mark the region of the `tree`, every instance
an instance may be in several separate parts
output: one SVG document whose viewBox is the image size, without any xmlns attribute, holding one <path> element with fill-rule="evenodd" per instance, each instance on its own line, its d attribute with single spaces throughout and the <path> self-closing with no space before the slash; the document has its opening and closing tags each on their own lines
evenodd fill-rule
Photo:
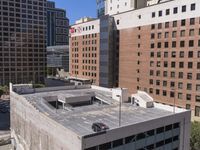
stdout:
<svg viewBox="0 0 200 150">
<path fill-rule="evenodd" d="M 43 84 L 33 84 L 33 88 L 44 88 L 46 86 Z"/>
<path fill-rule="evenodd" d="M 1 97 L 4 93 L 3 87 L 0 86 L 0 99 Z"/>
<path fill-rule="evenodd" d="M 191 150 L 200 150 L 200 122 L 192 122 L 191 134 L 191 138 L 190 142 L 191 146 Z"/>
</svg>

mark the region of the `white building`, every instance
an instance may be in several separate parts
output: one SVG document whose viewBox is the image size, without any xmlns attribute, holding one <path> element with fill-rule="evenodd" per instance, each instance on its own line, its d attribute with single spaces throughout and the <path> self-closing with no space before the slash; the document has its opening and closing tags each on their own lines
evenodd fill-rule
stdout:
<svg viewBox="0 0 200 150">
<path fill-rule="evenodd" d="M 105 14 L 107 14 L 111 15 L 120 13 L 131 10 L 139 8 L 142 8 L 146 6 L 147 4 L 146 5 L 146 0 L 107 0 L 105 5 L 106 9 L 105 10 Z"/>
<path fill-rule="evenodd" d="M 128 150 L 151 149 L 158 150 L 162 149 L 171 150 L 188 150 L 190 145 L 189 141 L 190 133 L 190 111 L 178 108 L 177 107 L 173 113 L 173 107 L 155 103 L 153 108 L 147 108 L 139 107 L 127 102 L 126 92 L 118 91 L 121 89 L 110 89 L 93 86 L 75 86 L 59 87 L 36 89 L 22 85 L 14 86 L 11 85 L 10 96 L 11 94 L 11 136 L 13 139 L 13 143 L 17 149 L 21 149 L 28 150 L 32 149 L 43 150 L 45 149 L 68 150 Z M 108 129 L 96 132 L 92 129 L 92 125 L 98 121 L 106 125 Z M 126 103 L 120 103 L 115 94 L 119 94 L 118 97 L 122 97 L 121 102 L 126 101 Z M 120 93 L 125 93 L 125 95 L 121 95 Z"/>
</svg>

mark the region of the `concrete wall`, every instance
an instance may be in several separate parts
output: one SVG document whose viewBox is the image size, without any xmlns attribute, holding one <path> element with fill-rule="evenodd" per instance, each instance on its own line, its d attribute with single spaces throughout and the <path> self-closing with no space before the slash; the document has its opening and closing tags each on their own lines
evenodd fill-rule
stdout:
<svg viewBox="0 0 200 150">
<path fill-rule="evenodd" d="M 79 137 L 74 133 L 58 123 L 48 117 L 48 114 L 45 115 L 34 108 L 34 106 L 29 103 L 26 99 L 12 92 L 10 93 L 11 103 L 11 135 L 15 140 L 19 149 L 30 150 L 80 150 L 81 148 L 81 142 L 80 137 Z"/>
<path fill-rule="evenodd" d="M 190 119 L 191 119 L 190 115 L 190 111 L 185 112 L 173 115 L 148 121 L 132 125 L 125 127 L 123 127 L 107 131 L 105 134 L 100 134 L 102 135 L 87 138 L 83 139 L 83 144 L 85 147 L 85 148 L 94 146 L 120 139 L 126 137 L 140 133 L 144 132 L 164 126 L 175 123 L 180 122 L 180 138 L 179 149 L 182 150 L 189 150 L 190 148 L 190 139 L 189 141 L 190 133 L 190 126 L 191 124 Z M 131 148 L 129 147 L 128 149 L 122 146 L 122 147 L 117 150 L 128 150 Z M 158 141 L 161 139 L 157 138 L 159 139 L 153 139 Z"/>
</svg>

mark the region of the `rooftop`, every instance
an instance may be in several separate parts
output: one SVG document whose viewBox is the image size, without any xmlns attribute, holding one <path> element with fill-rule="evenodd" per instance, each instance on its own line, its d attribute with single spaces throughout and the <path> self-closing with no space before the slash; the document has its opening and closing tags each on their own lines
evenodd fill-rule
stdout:
<svg viewBox="0 0 200 150">
<path fill-rule="evenodd" d="M 65 127 L 76 133 L 80 137 L 92 134 L 95 134 L 91 127 L 94 122 L 101 122 L 107 125 L 111 129 L 119 128 L 118 124 L 119 120 L 118 118 L 119 110 L 119 102 L 112 98 L 112 92 L 110 88 L 105 90 L 100 88 L 85 88 L 79 89 L 75 88 L 75 89 L 52 90 L 46 91 L 40 91 L 30 94 L 20 94 L 28 100 L 36 109 Z M 173 115 L 173 111 L 167 109 L 163 109 L 158 105 L 158 107 L 148 108 L 144 108 L 132 105 L 131 103 L 122 103 L 122 115 L 121 126 L 127 126 L 162 117 Z M 78 97 L 80 99 L 87 99 L 87 96 L 94 96 L 96 100 L 101 100 L 96 102 L 80 106 L 74 106 L 69 103 L 66 109 L 57 109 L 52 106 L 47 102 L 60 97 L 63 99 L 64 96 L 67 104 L 68 99 L 70 101 L 70 98 L 74 98 Z"/>
</svg>

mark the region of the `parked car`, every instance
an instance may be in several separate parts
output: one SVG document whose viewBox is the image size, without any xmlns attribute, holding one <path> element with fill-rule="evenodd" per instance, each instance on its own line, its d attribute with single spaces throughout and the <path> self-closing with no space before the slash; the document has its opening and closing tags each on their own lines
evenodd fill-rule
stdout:
<svg viewBox="0 0 200 150">
<path fill-rule="evenodd" d="M 93 123 L 92 126 L 92 130 L 95 132 L 100 132 L 105 131 L 109 129 L 109 127 L 103 123 L 97 122 L 95 123 Z"/>
</svg>

